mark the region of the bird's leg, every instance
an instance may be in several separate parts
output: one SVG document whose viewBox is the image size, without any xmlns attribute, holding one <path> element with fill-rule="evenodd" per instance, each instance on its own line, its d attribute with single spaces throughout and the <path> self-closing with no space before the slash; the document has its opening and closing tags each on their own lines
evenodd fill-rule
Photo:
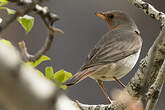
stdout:
<svg viewBox="0 0 165 110">
<path fill-rule="evenodd" d="M 97 81 L 97 82 L 104 94 L 109 104 L 111 104 L 112 101 L 111 100 L 109 96 L 105 90 L 103 86 L 103 85 L 102 81 L 98 80 Z"/>
<path fill-rule="evenodd" d="M 122 82 L 115 77 L 112 78 L 118 83 L 118 84 L 124 88 L 126 87 Z"/>
</svg>

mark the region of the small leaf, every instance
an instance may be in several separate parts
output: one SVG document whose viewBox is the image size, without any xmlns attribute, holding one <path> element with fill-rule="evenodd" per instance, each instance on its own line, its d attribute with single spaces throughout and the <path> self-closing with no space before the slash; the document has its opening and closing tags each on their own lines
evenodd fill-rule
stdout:
<svg viewBox="0 0 165 110">
<path fill-rule="evenodd" d="M 6 0 L 0 0 L 0 6 L 2 6 L 8 4 L 8 1 Z"/>
<path fill-rule="evenodd" d="M 72 73 L 64 71 L 65 72 L 65 76 L 63 82 L 67 81 L 72 75 Z"/>
<path fill-rule="evenodd" d="M 32 16 L 24 15 L 23 17 L 19 17 L 18 20 L 19 22 L 22 26 L 26 32 L 26 34 L 28 34 L 32 28 L 34 23 L 34 18 Z"/>
<path fill-rule="evenodd" d="M 8 40 L 2 39 L 0 41 L 0 45 L 2 43 L 8 46 L 13 47 L 12 43 Z"/>
<path fill-rule="evenodd" d="M 62 85 L 62 83 L 69 79 L 72 75 L 70 72 L 67 72 L 63 70 L 59 70 L 59 71 L 55 73 L 54 78 L 55 81 L 57 85 L 65 90 L 67 87 L 66 85 Z"/>
<path fill-rule="evenodd" d="M 51 79 L 49 80 L 53 79 L 54 74 L 53 67 L 49 66 L 45 68 L 45 72 L 46 78 Z"/>
<path fill-rule="evenodd" d="M 5 10 L 9 13 L 7 14 L 15 14 L 15 10 L 7 8 L 8 7 L 0 7 L 0 10 Z"/>
<path fill-rule="evenodd" d="M 42 63 L 42 62 L 51 60 L 52 59 L 47 56 L 44 55 L 40 57 L 37 61 L 33 62 L 27 62 L 27 64 L 29 64 L 33 67 L 35 67 Z"/>
<path fill-rule="evenodd" d="M 54 80 L 58 82 L 62 83 L 69 79 L 72 75 L 72 73 L 65 71 L 63 69 L 58 71 L 57 71 L 54 76 Z"/>
</svg>

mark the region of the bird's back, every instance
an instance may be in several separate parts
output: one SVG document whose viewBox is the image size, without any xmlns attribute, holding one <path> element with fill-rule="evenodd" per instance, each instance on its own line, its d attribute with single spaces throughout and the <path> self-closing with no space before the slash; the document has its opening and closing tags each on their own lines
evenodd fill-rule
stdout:
<svg viewBox="0 0 165 110">
<path fill-rule="evenodd" d="M 102 36 L 93 49 L 92 49 L 83 65 L 80 70 L 82 70 L 81 71 L 90 67 L 107 63 L 111 63 L 122 59 L 128 56 L 138 52 L 142 45 L 142 40 L 140 36 L 133 30 L 129 30 L 124 28 L 125 29 L 115 29 L 111 31 L 108 32 Z M 140 42 L 137 42 L 138 41 Z"/>
</svg>

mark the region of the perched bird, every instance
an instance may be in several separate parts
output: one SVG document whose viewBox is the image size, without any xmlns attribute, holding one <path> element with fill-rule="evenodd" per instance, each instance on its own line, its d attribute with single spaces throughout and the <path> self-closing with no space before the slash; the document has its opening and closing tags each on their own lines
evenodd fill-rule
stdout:
<svg viewBox="0 0 165 110">
<path fill-rule="evenodd" d="M 135 23 L 131 17 L 125 13 L 121 11 L 115 10 L 111 10 L 113 11 L 98 12 L 95 14 L 99 17 L 103 18 L 107 23 L 109 27 L 109 31 L 102 36 L 95 46 L 90 52 L 86 60 L 80 69 L 81 70 L 74 75 L 69 79 L 69 80 L 64 83 L 68 86 L 76 84 L 82 80 L 88 77 L 89 77 L 97 81 L 98 84 L 102 90 L 107 99 L 110 104 L 112 102 L 111 101 L 108 95 L 103 86 L 102 81 L 110 81 L 114 80 L 116 81 L 124 87 L 124 85 L 117 79 L 119 79 L 126 75 L 135 65 L 139 57 L 142 45 L 142 40 L 140 34 L 140 32 L 137 27 Z"/>
</svg>

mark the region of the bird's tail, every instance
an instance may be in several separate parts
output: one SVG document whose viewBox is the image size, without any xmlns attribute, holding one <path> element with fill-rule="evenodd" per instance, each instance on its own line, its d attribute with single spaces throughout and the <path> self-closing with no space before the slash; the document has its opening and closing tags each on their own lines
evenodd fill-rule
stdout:
<svg viewBox="0 0 165 110">
<path fill-rule="evenodd" d="M 90 75 L 90 73 L 94 72 L 92 71 L 87 71 L 89 70 L 85 71 L 78 72 L 70 78 L 68 78 L 70 79 L 65 82 L 62 84 L 69 86 L 76 84 L 86 78 Z"/>
</svg>

